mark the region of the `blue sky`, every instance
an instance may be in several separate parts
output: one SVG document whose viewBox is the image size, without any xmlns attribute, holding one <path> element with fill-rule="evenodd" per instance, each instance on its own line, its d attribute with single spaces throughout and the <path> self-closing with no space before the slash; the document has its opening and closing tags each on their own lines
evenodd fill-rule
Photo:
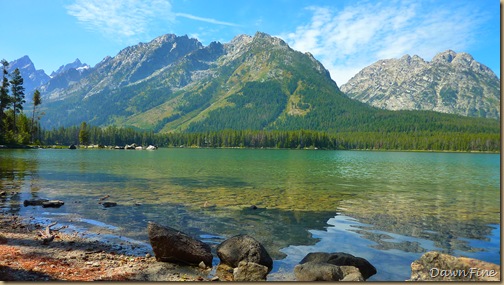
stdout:
<svg viewBox="0 0 504 285">
<path fill-rule="evenodd" d="M 43 69 L 49 74 L 60 66 L 78 59 L 93 66 L 107 56 L 115 56 L 122 48 L 142 42 L 147 42 L 158 36 L 170 33 L 198 38 L 205 46 L 213 41 L 228 42 L 238 34 L 252 35 L 259 31 L 283 38 L 294 49 L 305 52 L 309 51 L 330 71 L 333 78 L 340 87 L 361 69 L 380 59 L 398 58 L 406 54 L 419 55 L 429 62 L 436 53 L 451 49 L 457 52 L 468 52 L 478 61 L 489 67 L 500 77 L 500 3 L 495 0 L 423 0 L 419 1 L 399 0 L 367 1 L 325 0 L 311 1 L 289 0 L 257 0 L 251 1 L 207 0 L 0 0 L 1 23 L 0 57 L 11 61 L 26 55 L 30 56 L 37 69 Z"/>
</svg>

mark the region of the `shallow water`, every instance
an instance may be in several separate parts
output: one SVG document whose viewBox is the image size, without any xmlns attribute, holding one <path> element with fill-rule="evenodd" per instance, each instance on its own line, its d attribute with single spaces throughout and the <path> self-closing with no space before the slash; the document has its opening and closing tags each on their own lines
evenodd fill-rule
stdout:
<svg viewBox="0 0 504 285">
<path fill-rule="evenodd" d="M 410 273 L 409 264 L 428 250 L 440 250 L 451 254 L 468 256 L 500 264 L 500 163 L 498 154 L 438 153 L 289 150 L 215 149 L 162 149 L 155 151 L 93 150 L 0 150 L 0 186 L 2 190 L 21 192 L 0 201 L 3 210 L 26 216 L 52 219 L 100 234 L 100 238 L 137 240 L 136 252 L 149 251 L 146 223 L 151 220 L 198 237 L 215 246 L 232 235 L 246 233 L 261 241 L 276 261 L 269 280 L 283 280 L 306 254 L 313 251 L 347 252 L 368 259 L 379 272 L 369 280 L 406 280 Z M 32 198 L 62 199 L 66 204 L 57 210 L 22 206 L 23 200 Z M 104 208 L 97 202 L 105 195 L 110 195 L 109 200 L 119 203 L 117 207 Z M 250 209 L 255 204 L 259 209 Z"/>
</svg>

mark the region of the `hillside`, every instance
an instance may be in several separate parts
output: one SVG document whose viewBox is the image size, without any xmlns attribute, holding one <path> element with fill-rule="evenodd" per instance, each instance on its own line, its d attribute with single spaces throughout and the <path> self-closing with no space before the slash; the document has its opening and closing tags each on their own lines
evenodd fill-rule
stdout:
<svg viewBox="0 0 504 285">
<path fill-rule="evenodd" d="M 61 88 L 42 88 L 44 101 L 41 109 L 46 113 L 42 118 L 42 125 L 47 128 L 78 125 L 85 120 L 89 125 L 101 126 L 111 125 L 163 132 L 197 132 L 229 129 L 276 130 L 292 130 L 303 129 L 334 132 L 341 131 L 375 131 L 379 132 L 436 131 L 499 132 L 499 125 L 496 120 L 474 119 L 431 112 L 392 112 L 378 109 L 349 98 L 342 93 L 325 68 L 311 54 L 294 51 L 282 40 L 263 33 L 256 33 L 253 37 L 245 35 L 238 36 L 228 43 L 223 44 L 216 42 L 204 46 L 199 42 L 186 36 L 164 35 L 149 42 L 126 48 L 113 57 L 107 57 L 94 67 L 86 70 L 77 81 L 66 84 L 60 84 Z M 50 80 L 46 86 L 54 85 Z"/>
</svg>

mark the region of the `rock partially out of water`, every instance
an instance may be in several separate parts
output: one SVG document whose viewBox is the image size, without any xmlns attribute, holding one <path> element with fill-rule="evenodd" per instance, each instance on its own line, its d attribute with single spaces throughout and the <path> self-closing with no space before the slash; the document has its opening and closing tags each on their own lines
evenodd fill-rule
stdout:
<svg viewBox="0 0 504 285">
<path fill-rule="evenodd" d="M 307 282 L 316 281 L 338 281 L 344 278 L 343 273 L 339 266 L 327 263 L 311 262 L 307 262 L 305 263 L 296 265 L 294 269 L 295 276 L 297 281 Z"/>
<path fill-rule="evenodd" d="M 193 238 L 182 232 L 169 227 L 164 227 L 152 222 L 148 222 L 148 231 L 149 239 L 157 261 L 171 262 L 194 265 L 198 266 L 202 262 L 207 266 L 211 266 L 213 258 L 210 246 L 197 239 Z"/>
<path fill-rule="evenodd" d="M 438 252 L 426 252 L 420 259 L 414 261 L 411 265 L 412 272 L 409 281 L 500 281 L 500 266 L 495 264 L 475 259 L 464 257 L 456 257 Z"/>
<path fill-rule="evenodd" d="M 58 208 L 65 204 L 64 203 L 64 202 L 60 200 L 48 200 L 50 201 L 43 202 L 42 205 L 43 208 L 49 208 L 47 207 L 54 208 Z"/>
<path fill-rule="evenodd" d="M 217 247 L 217 254 L 219 257 L 221 262 L 235 268 L 238 266 L 241 261 L 253 262 L 268 267 L 268 274 L 271 270 L 274 262 L 264 247 L 255 239 L 247 235 L 237 235 L 226 240 Z"/>
<path fill-rule="evenodd" d="M 317 252 L 307 254 L 300 262 L 300 264 L 311 262 L 322 264 L 330 264 L 340 266 L 352 266 L 358 268 L 364 279 L 368 279 L 368 278 L 377 273 L 376 268 L 370 263 L 365 259 L 360 257 L 356 257 L 350 254 L 341 252 L 331 253 Z"/>
<path fill-rule="evenodd" d="M 252 262 L 242 261 L 238 263 L 238 267 L 234 268 L 233 273 L 233 277 L 234 281 L 266 281 L 266 277 L 269 271 L 268 267 Z"/>
</svg>

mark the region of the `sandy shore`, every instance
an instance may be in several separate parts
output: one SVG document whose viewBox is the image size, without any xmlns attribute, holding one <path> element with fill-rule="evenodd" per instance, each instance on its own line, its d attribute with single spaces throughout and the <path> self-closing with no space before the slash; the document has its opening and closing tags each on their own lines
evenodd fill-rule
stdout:
<svg viewBox="0 0 504 285">
<path fill-rule="evenodd" d="M 43 242 L 47 236 L 47 224 L 35 223 L 33 219 L 14 216 L 4 213 L 0 213 L 0 281 L 96 281 L 100 280 L 117 281 L 207 281 L 211 278 L 209 269 L 205 269 L 162 262 L 157 262 L 154 257 L 149 254 L 142 256 L 137 256 L 122 252 L 109 244 L 85 238 L 81 233 L 63 233 L 60 225 L 56 224 L 50 227 L 50 235 L 55 237 L 52 241 Z"/>
</svg>

